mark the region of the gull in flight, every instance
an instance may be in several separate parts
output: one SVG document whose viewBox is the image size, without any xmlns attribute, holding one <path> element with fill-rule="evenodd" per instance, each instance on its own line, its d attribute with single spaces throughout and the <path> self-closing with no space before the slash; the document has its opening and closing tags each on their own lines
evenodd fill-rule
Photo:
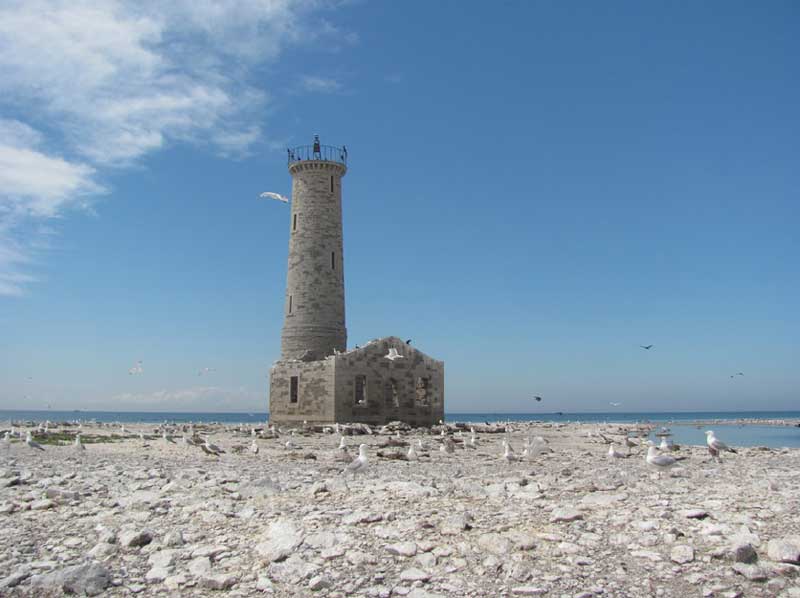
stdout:
<svg viewBox="0 0 800 598">
<path fill-rule="evenodd" d="M 133 375 L 142 374 L 143 372 L 142 362 L 140 359 L 134 366 L 129 369 L 129 375 Z"/>
<path fill-rule="evenodd" d="M 609 404 L 613 407 L 617 407 L 621 406 L 621 403 L 619 402 L 610 402 Z"/>
<path fill-rule="evenodd" d="M 646 350 L 650 350 L 654 345 L 650 344 L 651 345 L 640 345 L 640 347 Z"/>
<path fill-rule="evenodd" d="M 534 398 L 537 402 L 541 402 L 542 401 L 542 397 L 540 396 L 534 396 Z"/>
<path fill-rule="evenodd" d="M 28 431 L 26 435 L 25 444 L 31 448 L 39 450 L 44 451 L 44 448 L 38 443 L 33 440 L 30 431 Z"/>
<path fill-rule="evenodd" d="M 342 474 L 352 473 L 354 476 L 359 473 L 366 471 L 369 463 L 366 450 L 368 445 L 362 443 L 359 447 L 359 455 L 349 464 L 348 464 Z"/>
<path fill-rule="evenodd" d="M 198 371 L 198 376 L 200 376 L 216 371 L 212 368 L 206 367 L 204 367 Z"/>
<path fill-rule="evenodd" d="M 388 354 L 384 357 L 389 360 L 393 361 L 400 358 L 404 358 L 404 356 L 400 354 L 399 353 L 396 348 L 392 347 L 390 347 L 388 351 Z"/>
<path fill-rule="evenodd" d="M 289 203 L 289 199 L 283 195 L 273 192 L 264 192 L 258 197 L 271 199 L 279 201 L 285 203 Z"/>
<path fill-rule="evenodd" d="M 717 438 L 716 437 L 713 430 L 709 430 L 705 432 L 707 437 L 706 441 L 707 443 L 709 454 L 715 459 L 721 462 L 720 453 L 726 451 L 736 453 L 737 451 L 729 447 Z"/>
</svg>

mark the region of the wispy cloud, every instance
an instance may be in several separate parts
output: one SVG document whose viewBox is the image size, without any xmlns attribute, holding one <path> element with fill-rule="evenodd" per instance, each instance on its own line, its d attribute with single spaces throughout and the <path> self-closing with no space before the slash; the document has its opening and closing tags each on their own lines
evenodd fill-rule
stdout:
<svg viewBox="0 0 800 598">
<path fill-rule="evenodd" d="M 115 395 L 112 400 L 117 409 L 124 410 L 137 410 L 141 411 L 152 410 L 197 411 L 251 411 L 266 410 L 266 399 L 263 392 L 259 393 L 242 388 L 225 388 L 206 386 L 167 390 L 160 390 L 144 393 L 123 393 Z"/>
<path fill-rule="evenodd" d="M 83 0 L 7 0 L 0 8 L 0 109 L 14 117 L 0 121 L 0 224 L 0 244 L 9 255 L 17 251 L 17 258 L 0 259 L 0 294 L 20 294 L 29 280 L 18 268 L 25 264 L 25 244 L 21 242 L 19 228 L 29 220 L 59 217 L 69 207 L 84 205 L 86 198 L 105 191 L 98 179 L 104 168 L 129 166 L 147 154 L 175 143 L 206 144 L 224 157 L 242 157 L 263 139 L 260 118 L 270 93 L 253 82 L 250 71 L 257 64 L 277 59 L 283 48 L 302 39 L 305 43 L 327 36 L 348 37 L 325 21 L 314 23 L 315 14 L 332 4 L 323 0 L 234 0 L 224 3 L 200 1 L 111 0 L 100 3 Z"/>
<path fill-rule="evenodd" d="M 302 91 L 316 93 L 332 93 L 340 91 L 342 87 L 341 83 L 337 80 L 329 77 L 313 76 L 307 75 L 300 78 L 300 86 Z"/>
</svg>

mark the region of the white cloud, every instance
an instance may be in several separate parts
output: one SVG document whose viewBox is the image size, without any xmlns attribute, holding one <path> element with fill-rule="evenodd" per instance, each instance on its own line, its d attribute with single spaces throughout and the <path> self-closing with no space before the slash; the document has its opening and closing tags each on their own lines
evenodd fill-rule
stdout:
<svg viewBox="0 0 800 598">
<path fill-rule="evenodd" d="M 259 120 L 270 94 L 253 83 L 250 73 L 255 65 L 276 59 L 288 44 L 334 38 L 352 44 L 350 37 L 325 21 L 314 22 L 314 14 L 334 4 L 325 0 L 172 0 L 166 3 L 154 0 L 7 0 L 0 5 L 0 108 L 17 116 L 0 121 L 0 218 L 53 218 L 105 189 L 98 181 L 98 168 L 130 165 L 151 152 L 179 142 L 210 145 L 223 157 L 246 156 L 263 135 Z M 0 275 L 5 275 L 6 286 L 0 286 L 0 294 L 18 294 L 27 280 L 21 272 L 8 268 L 11 260 L 0 260 Z M 0 245 L 19 254 L 13 263 L 23 265 L 25 249 L 14 226 L 0 227 Z M 334 90 L 335 81 L 322 79 L 308 82 L 313 91 Z"/>
<path fill-rule="evenodd" d="M 193 387 L 184 389 L 160 390 L 144 393 L 121 393 L 110 398 L 116 409 L 145 411 L 149 410 L 200 411 L 257 411 L 266 409 L 266 397 L 264 392 L 255 392 L 242 388 L 198 387 Z"/>
<path fill-rule="evenodd" d="M 340 82 L 332 78 L 316 76 L 307 76 L 301 77 L 300 83 L 303 90 L 308 92 L 325 93 L 333 93 L 341 90 L 342 86 Z"/>
</svg>

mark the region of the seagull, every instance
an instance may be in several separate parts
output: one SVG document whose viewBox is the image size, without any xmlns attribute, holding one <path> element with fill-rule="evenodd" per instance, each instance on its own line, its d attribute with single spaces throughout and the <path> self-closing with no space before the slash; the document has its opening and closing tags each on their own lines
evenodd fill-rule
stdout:
<svg viewBox="0 0 800 598">
<path fill-rule="evenodd" d="M 216 371 L 212 368 L 207 367 L 203 367 L 203 368 L 199 370 L 198 375 L 199 376 Z"/>
<path fill-rule="evenodd" d="M 414 447 L 414 444 L 412 443 L 411 442 L 407 453 L 407 459 L 410 461 L 414 461 L 418 459 L 418 455 Z"/>
<path fill-rule="evenodd" d="M 220 453 L 224 453 L 226 452 L 216 445 L 210 442 L 209 438 L 206 438 L 202 446 L 204 450 L 205 450 L 218 456 Z"/>
<path fill-rule="evenodd" d="M 406 345 L 410 345 L 412 341 L 412 339 L 408 339 L 404 342 L 406 342 Z"/>
<path fill-rule="evenodd" d="M 26 435 L 25 443 L 31 448 L 36 449 L 43 451 L 44 451 L 44 448 L 38 443 L 33 440 L 30 431 L 28 431 Z"/>
<path fill-rule="evenodd" d="M 470 427 L 470 435 L 469 444 L 472 448 L 476 448 L 476 443 L 477 439 L 474 427 Z"/>
<path fill-rule="evenodd" d="M 259 450 L 259 447 L 255 438 L 253 438 L 250 449 L 252 453 L 257 454 L 258 454 Z"/>
<path fill-rule="evenodd" d="M 712 430 L 706 431 L 708 450 L 712 457 L 713 458 L 721 461 L 720 453 L 726 451 L 736 453 L 737 451 L 729 447 L 717 438 Z"/>
<path fill-rule="evenodd" d="M 455 452 L 455 446 L 453 441 L 449 437 L 445 437 L 440 447 L 440 452 L 451 454 Z"/>
<path fill-rule="evenodd" d="M 393 361 L 397 359 L 404 358 L 404 356 L 398 353 L 397 349 L 393 347 L 389 348 L 388 353 L 385 357 L 385 358 L 390 360 Z"/>
<path fill-rule="evenodd" d="M 613 443 L 609 445 L 608 456 L 610 458 L 623 458 L 627 455 L 625 455 L 617 451 Z"/>
<path fill-rule="evenodd" d="M 504 452 L 502 458 L 508 462 L 516 461 L 518 460 L 517 456 L 513 454 L 513 450 L 508 443 L 504 443 Z"/>
<path fill-rule="evenodd" d="M 143 372 L 142 362 L 140 359 L 134 366 L 129 369 L 129 375 L 133 375 L 142 374 Z"/>
<path fill-rule="evenodd" d="M 167 442 L 169 442 L 175 444 L 175 442 L 170 435 L 167 434 L 166 430 L 162 432 L 162 439 Z"/>
<path fill-rule="evenodd" d="M 3 441 L 2 441 L 4 445 L 7 449 L 10 448 L 11 440 L 11 433 L 8 431 L 6 431 L 3 438 Z"/>
<path fill-rule="evenodd" d="M 656 467 L 661 470 L 667 470 L 672 467 L 677 463 L 677 459 L 671 456 L 659 454 L 653 442 L 648 440 L 648 451 L 645 458 L 646 462 L 647 463 Z"/>
<path fill-rule="evenodd" d="M 283 195 L 273 192 L 263 192 L 258 197 L 271 199 L 279 201 L 285 203 L 289 203 L 289 199 Z"/>
<path fill-rule="evenodd" d="M 621 403 L 619 402 L 610 402 L 609 404 L 613 407 L 617 407 L 621 406 Z"/>
<path fill-rule="evenodd" d="M 285 446 L 285 448 L 291 450 L 300 448 L 299 446 L 294 443 L 292 439 L 294 436 L 294 431 L 292 431 L 291 434 L 290 438 L 286 441 Z"/>
<path fill-rule="evenodd" d="M 534 398 L 537 402 L 541 402 L 542 401 L 542 397 L 540 396 L 534 396 Z"/>
<path fill-rule="evenodd" d="M 354 476 L 359 473 L 366 471 L 369 463 L 366 450 L 368 445 L 362 443 L 359 447 L 359 454 L 351 463 L 347 465 L 342 474 L 352 473 Z"/>
<path fill-rule="evenodd" d="M 74 447 L 76 450 L 81 451 L 85 450 L 85 446 L 82 444 L 81 440 L 81 436 L 79 433 L 75 435 Z"/>
<path fill-rule="evenodd" d="M 650 344 L 651 345 L 640 345 L 640 347 L 646 350 L 650 350 L 654 345 Z"/>
</svg>

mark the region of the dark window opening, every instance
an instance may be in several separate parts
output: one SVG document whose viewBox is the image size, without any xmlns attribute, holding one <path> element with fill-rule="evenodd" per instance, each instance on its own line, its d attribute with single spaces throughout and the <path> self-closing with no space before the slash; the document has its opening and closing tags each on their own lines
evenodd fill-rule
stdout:
<svg viewBox="0 0 800 598">
<path fill-rule="evenodd" d="M 288 309 L 289 313 L 292 313 L 292 305 L 293 303 L 292 298 L 293 300 L 292 295 L 290 295 L 289 300 L 289 305 Z"/>
<path fill-rule="evenodd" d="M 429 391 L 429 378 L 418 377 L 416 384 L 416 404 L 420 406 L 430 406 Z"/>
<path fill-rule="evenodd" d="M 293 224 L 292 228 L 294 232 L 295 231 L 297 227 L 297 214 L 294 214 L 293 217 Z"/>
<path fill-rule="evenodd" d="M 290 376 L 290 403 L 298 403 L 298 394 L 299 380 L 298 376 Z"/>
<path fill-rule="evenodd" d="M 331 269 L 334 270 L 335 270 L 335 252 L 331 252 Z"/>
<path fill-rule="evenodd" d="M 385 402 L 387 406 L 392 407 L 396 409 L 400 406 L 399 402 L 398 385 L 397 381 L 394 379 L 390 379 L 385 382 L 384 388 Z"/>
<path fill-rule="evenodd" d="M 333 193 L 334 191 L 334 178 L 332 175 L 330 178 L 330 192 Z"/>
<path fill-rule="evenodd" d="M 355 405 L 363 406 L 366 405 L 366 375 L 355 375 L 355 392 L 354 397 Z"/>
</svg>

